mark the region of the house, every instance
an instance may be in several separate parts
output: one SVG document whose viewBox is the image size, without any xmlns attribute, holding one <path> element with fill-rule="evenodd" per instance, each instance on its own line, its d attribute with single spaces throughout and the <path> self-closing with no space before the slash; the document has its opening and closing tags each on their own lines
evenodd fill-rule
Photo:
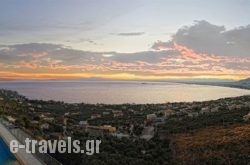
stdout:
<svg viewBox="0 0 250 165">
<path fill-rule="evenodd" d="M 68 118 L 66 118 L 63 116 L 59 116 L 55 118 L 56 122 L 66 125 L 67 125 L 67 122 Z"/>
<path fill-rule="evenodd" d="M 29 123 L 32 125 L 38 125 L 39 123 L 39 121 L 35 120 L 33 120 Z"/>
<path fill-rule="evenodd" d="M 123 116 L 123 112 L 120 110 L 113 110 L 112 113 L 113 113 L 113 117 L 122 117 Z"/>
<path fill-rule="evenodd" d="M 36 110 L 32 107 L 29 107 L 30 112 L 31 111 L 35 111 Z"/>
<path fill-rule="evenodd" d="M 215 107 L 210 110 L 212 112 L 218 112 L 219 111 L 219 107 Z"/>
<path fill-rule="evenodd" d="M 243 116 L 243 120 L 245 121 L 249 121 L 250 119 L 250 111 L 247 115 Z"/>
<path fill-rule="evenodd" d="M 44 122 L 45 121 L 49 121 L 50 122 L 54 121 L 54 117 L 45 117 L 47 116 L 43 117 Z"/>
<path fill-rule="evenodd" d="M 80 126 L 84 126 L 88 125 L 88 121 L 80 121 L 79 124 Z"/>
<path fill-rule="evenodd" d="M 101 118 L 101 114 L 92 114 L 91 117 L 91 119 Z"/>
<path fill-rule="evenodd" d="M 153 121 L 151 120 L 156 120 L 157 118 L 156 114 L 148 114 L 147 116 L 147 120 Z"/>
<path fill-rule="evenodd" d="M 188 117 L 196 117 L 200 114 L 197 112 L 189 112 L 188 115 Z"/>
<path fill-rule="evenodd" d="M 203 107 L 200 112 L 202 114 L 209 113 L 210 112 L 210 108 L 208 107 Z"/>
<path fill-rule="evenodd" d="M 49 129 L 49 124 L 47 123 L 43 123 L 45 124 L 41 124 L 40 128 L 43 129 Z"/>
<path fill-rule="evenodd" d="M 116 133 L 112 135 L 120 139 L 123 138 L 129 138 L 131 136 L 128 134 L 120 133 Z"/>
<path fill-rule="evenodd" d="M 134 110 L 130 108 L 129 110 L 128 108 L 128 112 L 134 113 L 135 111 Z"/>
<path fill-rule="evenodd" d="M 41 109 L 42 107 L 42 105 L 36 105 L 38 106 L 36 107 Z"/>
<path fill-rule="evenodd" d="M 234 103 L 233 105 L 229 105 L 228 108 L 230 111 L 233 110 L 237 109 L 236 108 L 236 105 Z"/>
<path fill-rule="evenodd" d="M 164 117 L 167 118 L 175 114 L 175 112 L 173 110 L 169 109 L 162 111 Z"/>
<path fill-rule="evenodd" d="M 116 128 L 109 125 L 105 125 L 103 126 L 86 126 L 86 132 L 89 133 L 90 136 L 104 136 L 106 134 L 111 134 L 116 132 Z"/>
<path fill-rule="evenodd" d="M 106 112 L 102 112 L 103 115 L 110 115 L 110 112 L 104 111 Z"/>
<path fill-rule="evenodd" d="M 165 118 L 163 117 L 157 117 L 155 120 L 155 124 L 158 125 L 166 123 L 165 122 Z"/>
<path fill-rule="evenodd" d="M 17 120 L 11 116 L 8 116 L 6 117 L 9 122 L 13 123 Z"/>
</svg>

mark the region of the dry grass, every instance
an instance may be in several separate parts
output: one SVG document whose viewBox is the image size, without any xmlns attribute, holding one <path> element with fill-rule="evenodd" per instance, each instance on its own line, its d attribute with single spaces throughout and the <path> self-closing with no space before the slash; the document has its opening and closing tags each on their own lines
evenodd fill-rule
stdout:
<svg viewBox="0 0 250 165">
<path fill-rule="evenodd" d="M 173 138 L 175 149 L 175 157 L 178 162 L 191 162 L 195 162 L 203 160 L 221 160 L 224 162 L 230 162 L 230 159 L 237 155 L 242 154 L 250 153 L 250 145 L 249 147 L 250 139 L 250 124 L 240 124 L 242 125 L 237 124 L 232 126 L 224 127 L 219 126 L 217 127 L 211 127 L 202 129 L 194 133 L 189 133 L 187 134 L 183 133 L 174 135 Z M 188 164 L 190 163 L 183 163 Z"/>
</svg>

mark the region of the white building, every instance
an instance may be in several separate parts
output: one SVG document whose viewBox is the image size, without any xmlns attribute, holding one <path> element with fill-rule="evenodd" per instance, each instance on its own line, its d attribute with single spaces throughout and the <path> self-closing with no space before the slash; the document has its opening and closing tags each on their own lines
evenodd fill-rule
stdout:
<svg viewBox="0 0 250 165">
<path fill-rule="evenodd" d="M 249 121 L 250 119 L 250 111 L 247 115 L 243 116 L 244 121 Z"/>
<path fill-rule="evenodd" d="M 157 118 L 156 114 L 148 114 L 147 116 L 147 120 L 156 120 Z"/>
</svg>

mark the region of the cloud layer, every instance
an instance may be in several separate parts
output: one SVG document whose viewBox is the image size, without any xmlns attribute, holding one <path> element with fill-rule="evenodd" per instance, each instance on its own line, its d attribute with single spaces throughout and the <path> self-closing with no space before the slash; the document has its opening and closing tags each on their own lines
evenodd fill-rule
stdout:
<svg viewBox="0 0 250 165">
<path fill-rule="evenodd" d="M 197 21 L 191 26 L 186 26 L 180 29 L 173 35 L 171 40 L 167 41 L 156 41 L 153 45 L 151 51 L 138 52 L 132 53 L 104 52 L 97 52 L 77 50 L 60 45 L 40 43 L 35 43 L 12 45 L 4 45 L 0 46 L 0 79 L 21 79 L 72 78 L 99 78 L 122 79 L 158 79 L 181 78 L 227 78 L 238 79 L 245 78 L 250 76 L 250 58 L 249 54 L 250 50 L 250 26 L 241 27 L 230 30 L 226 30 L 225 26 L 217 26 L 205 21 Z M 116 35 L 129 36 L 135 36 L 145 34 L 140 32 L 136 33 L 121 33 Z"/>
</svg>

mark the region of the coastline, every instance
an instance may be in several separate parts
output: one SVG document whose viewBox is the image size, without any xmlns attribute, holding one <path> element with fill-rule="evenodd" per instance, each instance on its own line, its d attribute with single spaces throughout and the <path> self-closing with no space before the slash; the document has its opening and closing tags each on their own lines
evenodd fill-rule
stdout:
<svg viewBox="0 0 250 165">
<path fill-rule="evenodd" d="M 155 160 L 160 162 L 164 158 L 169 161 L 176 162 L 187 159 L 180 157 L 175 157 L 176 150 L 178 155 L 182 155 L 182 151 L 178 150 L 178 146 L 184 146 L 183 151 L 190 151 L 190 148 L 182 144 L 182 138 L 186 136 L 190 136 L 190 132 L 194 138 L 204 138 L 200 134 L 202 130 L 208 130 L 212 129 L 216 132 L 210 138 L 215 139 L 220 143 L 222 132 L 234 129 L 236 125 L 245 130 L 239 133 L 244 135 L 243 139 L 249 135 L 249 128 L 245 119 L 250 110 L 250 95 L 206 101 L 196 102 L 186 102 L 154 104 L 123 104 L 115 105 L 93 104 L 86 104 L 82 103 L 76 104 L 69 104 L 62 102 L 35 100 L 31 100 L 19 95 L 15 92 L 0 90 L 7 102 L 16 102 L 10 110 L 5 108 L 3 111 L 6 115 L 6 119 L 19 125 L 24 130 L 36 139 L 63 139 L 69 136 L 75 139 L 95 137 L 100 138 L 105 141 L 102 146 L 104 154 L 109 154 L 114 152 L 114 148 L 106 150 L 112 146 L 117 146 L 117 142 L 132 146 L 131 151 L 136 151 L 136 154 L 146 158 L 147 156 L 138 149 L 138 142 L 144 151 L 154 150 L 152 154 L 160 151 L 160 157 Z M 89 157 L 85 155 L 55 154 L 51 156 L 60 162 L 68 164 L 70 159 L 74 157 L 75 162 L 79 162 L 79 160 L 85 160 Z M 116 153 L 120 156 L 124 156 L 123 147 L 116 147 Z M 105 132 L 101 130 L 107 127 L 112 128 L 116 132 L 111 131 Z M 47 127 L 46 132 L 39 132 L 40 126 Z M 230 135 L 229 138 L 233 140 L 234 137 L 240 135 Z M 147 147 L 150 143 L 155 144 L 150 149 Z M 202 147 L 206 145 L 207 140 L 202 142 Z M 129 161 L 131 157 L 125 157 L 125 161 Z M 171 146 L 177 140 L 177 146 Z M 214 141 L 209 141 L 209 144 L 213 145 Z M 94 160 L 98 159 L 98 157 L 90 157 Z M 134 130 L 129 131 L 131 127 L 132 125 Z M 66 132 L 62 130 L 67 126 Z M 190 143 L 186 138 L 184 142 Z M 151 165 L 151 160 L 147 160 Z M 99 131 L 95 131 L 97 127 Z M 238 143 L 242 142 L 239 139 Z M 190 155 L 194 154 L 191 151 Z"/>
<path fill-rule="evenodd" d="M 250 90 L 250 86 L 243 86 L 241 85 L 228 82 L 180 82 L 184 84 L 188 84 L 203 85 L 214 86 L 223 87 L 234 88 L 239 89 L 243 89 Z"/>
</svg>

